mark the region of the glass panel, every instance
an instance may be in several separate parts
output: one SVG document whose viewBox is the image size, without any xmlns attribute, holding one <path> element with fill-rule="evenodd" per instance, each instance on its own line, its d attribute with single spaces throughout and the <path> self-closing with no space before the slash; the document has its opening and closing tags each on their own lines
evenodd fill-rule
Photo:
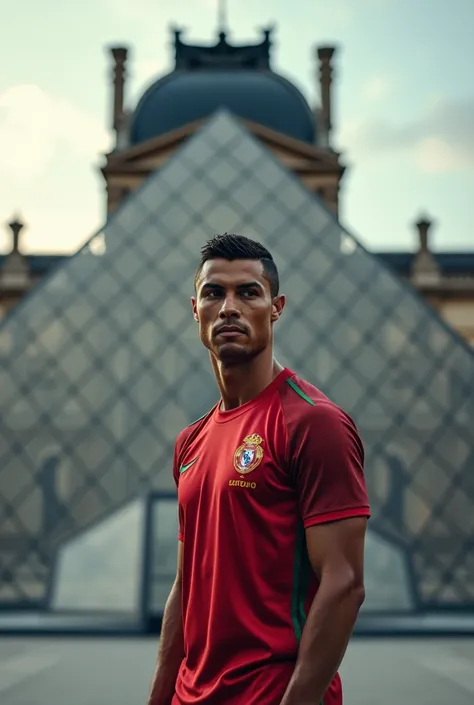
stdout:
<svg viewBox="0 0 474 705">
<path fill-rule="evenodd" d="M 143 501 L 135 500 L 96 525 L 86 530 L 81 534 L 65 542 L 58 550 L 52 591 L 51 608 L 56 611 L 76 611 L 123 612 L 129 614 L 138 614 L 140 609 L 141 590 L 143 570 L 143 558 L 145 515 L 145 506 Z"/>
<path fill-rule="evenodd" d="M 363 612 L 392 611 L 411 611 L 414 607 L 413 596 L 407 568 L 406 556 L 402 549 L 379 536 L 369 528 L 367 532 L 365 555 L 365 578 L 366 598 L 362 610 Z"/>
<path fill-rule="evenodd" d="M 282 163 L 230 116 L 222 113 L 210 121 L 109 218 L 104 230 L 35 289 L 25 302 L 0 323 L 1 442 L 0 447 L 0 560 L 8 567 L 2 599 L 20 600 L 43 596 L 55 548 L 145 489 L 174 490 L 171 468 L 174 440 L 180 429 L 208 410 L 217 399 L 217 388 L 190 312 L 193 275 L 204 240 L 214 232 L 231 229 L 258 239 L 273 252 L 289 304 L 275 332 L 278 358 L 319 387 L 355 417 L 366 446 L 366 471 L 373 510 L 372 529 L 395 539 L 410 552 L 419 599 L 429 604 L 474 605 L 474 579 L 471 538 L 474 533 L 473 457 L 474 399 L 474 360 L 472 352 L 409 287 L 343 230 L 331 212 L 307 191 Z"/>
<path fill-rule="evenodd" d="M 177 501 L 168 499 L 156 499 L 152 506 L 152 522 L 151 543 L 149 572 L 150 580 L 149 601 L 148 610 L 151 615 L 161 615 L 163 611 L 176 574 L 176 566 L 178 542 L 178 514 Z"/>
</svg>

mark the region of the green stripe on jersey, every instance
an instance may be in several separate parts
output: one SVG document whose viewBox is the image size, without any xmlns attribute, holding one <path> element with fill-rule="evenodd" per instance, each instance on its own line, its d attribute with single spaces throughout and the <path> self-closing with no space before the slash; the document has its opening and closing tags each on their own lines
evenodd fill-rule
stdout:
<svg viewBox="0 0 474 705">
<path fill-rule="evenodd" d="M 291 606 L 292 614 L 292 620 L 296 638 L 298 645 L 300 644 L 302 634 L 306 621 L 307 616 L 305 610 L 305 604 L 308 592 L 309 582 L 312 568 L 310 563 L 306 545 L 305 530 L 303 525 L 299 524 L 296 542 L 293 583 L 292 600 Z M 304 400 L 312 406 L 315 406 L 315 402 L 299 388 L 293 380 L 287 378 L 286 383 Z M 320 704 L 324 705 L 324 697 Z"/>
<path fill-rule="evenodd" d="M 305 533 L 303 525 L 299 524 L 296 541 L 294 567 L 292 598 L 291 604 L 292 620 L 298 646 L 300 642 L 303 629 L 306 621 L 305 604 L 308 590 L 311 568 L 306 547 Z"/>
<path fill-rule="evenodd" d="M 299 617 L 300 610 L 299 609 L 299 585 L 301 573 L 301 568 L 303 553 L 299 530 L 298 532 L 296 540 L 294 564 L 292 593 L 291 604 L 291 613 L 293 626 L 298 646 L 301 640 L 302 630 Z"/>
<path fill-rule="evenodd" d="M 291 379 L 287 379 L 286 381 L 291 388 L 303 399 L 312 406 L 314 406 L 315 402 L 300 389 Z"/>
<path fill-rule="evenodd" d="M 296 542 L 295 553 L 293 583 L 291 606 L 292 618 L 293 625 L 298 646 L 299 646 L 307 617 L 305 609 L 305 604 L 307 597 L 311 572 L 312 568 L 310 563 L 306 545 L 305 530 L 301 522 L 298 527 Z M 320 704 L 324 705 L 324 698 Z"/>
</svg>

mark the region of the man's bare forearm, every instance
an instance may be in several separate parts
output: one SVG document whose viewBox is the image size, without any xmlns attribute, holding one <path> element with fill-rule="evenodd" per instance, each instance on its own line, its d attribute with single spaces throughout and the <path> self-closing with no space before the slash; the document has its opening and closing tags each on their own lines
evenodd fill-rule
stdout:
<svg viewBox="0 0 474 705">
<path fill-rule="evenodd" d="M 184 657 L 184 643 L 182 617 L 181 590 L 181 583 L 177 581 L 172 588 L 165 607 L 161 632 L 157 664 L 147 705 L 171 705 L 175 690 L 175 686 L 179 668 Z"/>
<path fill-rule="evenodd" d="M 364 599 L 363 588 L 348 584 L 337 587 L 323 580 L 313 602 L 303 631 L 294 673 L 280 705 L 320 705 L 324 695 L 339 667 L 344 655 L 360 608 Z"/>
</svg>

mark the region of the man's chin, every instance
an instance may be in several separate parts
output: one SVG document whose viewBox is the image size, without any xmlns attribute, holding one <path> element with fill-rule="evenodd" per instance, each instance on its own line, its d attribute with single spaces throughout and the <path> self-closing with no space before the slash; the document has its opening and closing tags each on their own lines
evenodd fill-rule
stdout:
<svg viewBox="0 0 474 705">
<path fill-rule="evenodd" d="M 226 365 L 237 365 L 245 363 L 254 357 L 254 353 L 246 346 L 233 341 L 228 341 L 214 348 L 212 352 L 219 361 Z"/>
</svg>

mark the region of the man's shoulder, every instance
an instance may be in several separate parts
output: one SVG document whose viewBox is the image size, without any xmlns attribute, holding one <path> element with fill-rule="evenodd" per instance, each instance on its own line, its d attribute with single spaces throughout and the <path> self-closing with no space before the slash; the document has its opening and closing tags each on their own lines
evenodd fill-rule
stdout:
<svg viewBox="0 0 474 705">
<path fill-rule="evenodd" d="M 192 422 L 180 431 L 176 439 L 175 447 L 178 452 L 189 442 L 194 439 L 200 434 L 204 427 L 208 424 L 212 417 L 216 407 L 214 405 L 210 410 Z"/>
<path fill-rule="evenodd" d="M 357 427 L 352 417 L 342 408 L 312 384 L 294 375 L 287 380 L 289 391 L 285 390 L 282 399 L 282 404 L 286 426 L 288 449 L 289 456 L 295 458 L 310 453 L 311 456 L 316 457 L 321 454 L 325 456 L 330 455 L 337 457 L 341 454 L 352 455 L 355 449 L 362 462 L 364 453 L 362 441 Z"/>
<path fill-rule="evenodd" d="M 293 373 L 280 387 L 280 396 L 286 422 L 289 427 L 302 426 L 317 423 L 327 425 L 336 424 L 342 421 L 353 421 L 347 413 L 316 386 Z"/>
</svg>

